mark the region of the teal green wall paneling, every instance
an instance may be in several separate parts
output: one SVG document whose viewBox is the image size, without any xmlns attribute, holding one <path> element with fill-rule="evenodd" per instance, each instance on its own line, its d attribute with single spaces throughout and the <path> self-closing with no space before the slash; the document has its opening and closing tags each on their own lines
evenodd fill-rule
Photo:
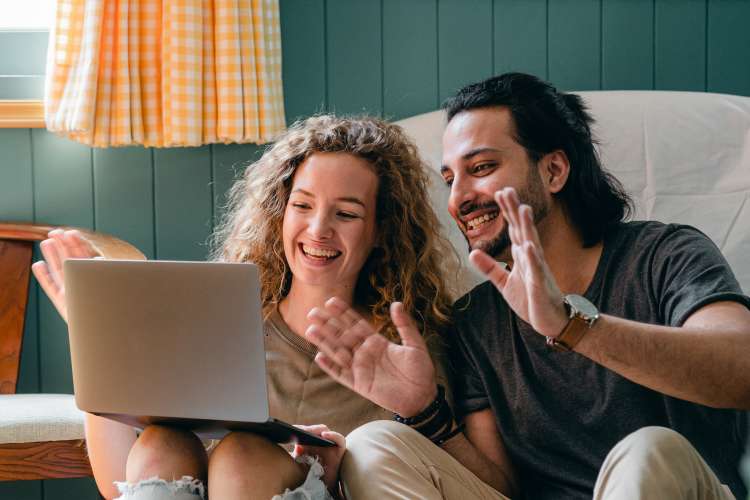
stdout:
<svg viewBox="0 0 750 500">
<path fill-rule="evenodd" d="M 533 74 L 543 78 L 547 78 L 547 0 L 494 0 L 494 74 L 499 74 L 511 71 L 516 71 Z"/>
<path fill-rule="evenodd" d="M 0 129 L 0 150 L 2 157 L 2 162 L 0 166 L 0 220 L 25 221 L 33 221 L 33 207 L 32 164 L 31 147 L 31 132 L 27 129 Z"/>
<path fill-rule="evenodd" d="M 650 1 L 614 0 L 602 0 L 602 89 L 612 90 L 631 89 L 653 89 L 654 49 L 654 4 Z"/>
<path fill-rule="evenodd" d="M 661 89 L 695 91 L 704 91 L 706 87 L 706 0 L 656 0 L 655 9 L 655 79 L 654 88 Z"/>
<path fill-rule="evenodd" d="M 325 48 L 325 3 L 321 1 L 297 0 L 281 0 L 280 7 L 283 60 L 283 78 L 285 109 L 287 124 L 291 124 L 294 120 L 324 110 L 326 105 Z"/>
<path fill-rule="evenodd" d="M 44 500 L 98 500 L 102 497 L 100 497 L 93 478 L 77 478 L 75 479 L 63 479 L 47 480 L 43 481 Z"/>
<path fill-rule="evenodd" d="M 549 78 L 558 88 L 568 90 L 593 90 L 601 88 L 601 5 L 599 0 L 554 0 L 549 2 L 549 39 L 548 43 L 549 61 Z"/>
<path fill-rule="evenodd" d="M 214 198 L 214 223 L 218 222 L 224 213 L 227 202 L 226 196 L 229 189 L 237 178 L 242 175 L 247 165 L 258 159 L 262 153 L 264 147 L 248 144 L 212 144 L 212 190 Z"/>
<path fill-rule="evenodd" d="M 708 47 L 707 90 L 711 92 L 750 95 L 750 30 L 747 25 L 750 20 L 750 2 L 735 0 L 712 0 L 708 7 Z"/>
<path fill-rule="evenodd" d="M 60 137 L 41 129 L 33 129 L 32 136 L 34 171 L 34 192 L 36 215 L 36 222 L 40 223 L 73 225 L 93 230 L 92 149 L 72 141 Z"/>
<path fill-rule="evenodd" d="M 93 163 L 95 224 L 98 231 L 114 235 L 127 241 L 135 246 L 149 258 L 155 258 L 154 227 L 153 170 L 151 150 L 140 147 L 124 147 L 104 149 L 98 148 L 93 150 Z"/>
<path fill-rule="evenodd" d="M 69 353 L 69 348 L 67 327 L 45 294 L 40 293 L 38 304 L 39 317 L 38 328 L 39 334 L 40 392 L 73 394 L 72 376 Z"/>
<path fill-rule="evenodd" d="M 32 133 L 32 147 L 34 163 L 34 190 L 36 222 L 77 226 L 89 229 L 93 228 L 93 201 L 91 149 L 82 145 L 61 138 L 36 128 Z M 39 338 L 41 391 L 46 392 L 72 393 L 72 381 L 69 356 L 69 349 L 66 326 L 44 293 L 39 295 Z"/>
<path fill-rule="evenodd" d="M 329 109 L 338 113 L 351 114 L 367 113 L 377 115 L 382 114 L 382 15 L 380 2 L 368 0 L 326 0 L 326 19 L 327 37 L 326 41 L 327 67 L 327 103 Z"/>
<path fill-rule="evenodd" d="M 491 76 L 493 63 L 492 48 L 493 5 L 491 0 L 440 0 L 438 6 L 439 91 L 441 103 L 462 86 Z"/>
<path fill-rule="evenodd" d="M 42 499 L 42 481 L 18 481 L 16 482 L 0 482 L 0 498 L 11 500 L 32 500 Z"/>
<path fill-rule="evenodd" d="M 212 227 L 211 166 L 211 154 L 209 145 L 197 148 L 171 149 L 154 149 L 154 179 L 156 254 L 158 259 L 173 260 L 205 260 L 208 254 L 206 243 Z"/>
<path fill-rule="evenodd" d="M 383 70 L 384 92 L 383 115 L 389 119 L 398 119 L 434 110 L 439 105 L 438 92 L 438 77 L 437 0 L 418 0 L 407 2 L 400 0 L 383 0 Z"/>
</svg>

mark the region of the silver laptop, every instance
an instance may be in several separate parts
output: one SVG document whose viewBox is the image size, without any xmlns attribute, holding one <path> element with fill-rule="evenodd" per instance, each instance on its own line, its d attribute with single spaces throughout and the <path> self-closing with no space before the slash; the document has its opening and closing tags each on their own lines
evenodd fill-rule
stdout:
<svg viewBox="0 0 750 500">
<path fill-rule="evenodd" d="M 64 270 L 75 400 L 81 410 L 138 427 L 154 424 L 165 424 L 189 429 L 206 438 L 218 438 L 233 430 L 245 430 L 259 433 L 277 442 L 298 442 L 302 444 L 329 445 L 333 443 L 269 417 L 263 325 L 260 296 L 259 270 L 252 264 L 157 261 L 84 260 L 65 260 Z"/>
</svg>

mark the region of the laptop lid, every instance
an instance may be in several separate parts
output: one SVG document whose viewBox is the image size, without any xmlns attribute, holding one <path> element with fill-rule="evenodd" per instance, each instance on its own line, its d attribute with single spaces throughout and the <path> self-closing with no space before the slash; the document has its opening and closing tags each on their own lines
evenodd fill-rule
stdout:
<svg viewBox="0 0 750 500">
<path fill-rule="evenodd" d="M 133 415 L 233 421 L 266 422 L 269 417 L 259 276 L 254 264 L 156 261 L 65 260 L 64 268 L 75 398 L 79 408 L 88 412 L 106 415 Z"/>
</svg>

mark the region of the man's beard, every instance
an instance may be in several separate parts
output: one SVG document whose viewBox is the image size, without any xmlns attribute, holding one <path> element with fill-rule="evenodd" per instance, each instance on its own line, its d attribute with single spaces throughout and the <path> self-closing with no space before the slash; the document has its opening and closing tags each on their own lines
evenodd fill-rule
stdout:
<svg viewBox="0 0 750 500">
<path fill-rule="evenodd" d="M 532 210 L 534 224 L 538 224 L 548 213 L 549 209 L 548 203 L 545 198 L 543 184 L 537 169 L 531 164 L 525 186 L 516 190 L 521 204 L 525 204 L 530 206 Z M 478 241 L 472 246 L 466 237 L 468 245 L 469 251 L 476 249 L 482 250 L 493 258 L 502 258 L 506 259 L 510 258 L 509 250 L 511 245 L 511 241 L 508 228 L 508 221 L 504 219 L 504 225 L 502 230 L 491 239 Z M 475 206 L 467 208 L 467 213 L 478 208 L 485 208 L 492 207 L 500 210 L 499 206 L 494 201 L 490 203 L 483 204 L 479 207 Z M 503 217 L 502 212 L 497 217 Z"/>
</svg>

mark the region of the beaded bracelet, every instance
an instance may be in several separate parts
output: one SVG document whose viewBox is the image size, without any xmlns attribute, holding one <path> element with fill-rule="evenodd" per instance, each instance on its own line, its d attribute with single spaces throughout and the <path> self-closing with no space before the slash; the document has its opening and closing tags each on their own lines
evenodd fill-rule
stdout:
<svg viewBox="0 0 750 500">
<path fill-rule="evenodd" d="M 445 391 L 443 386 L 438 385 L 438 392 L 434 401 L 424 410 L 419 414 L 413 417 L 403 417 L 394 413 L 394 420 L 409 426 L 421 434 L 437 444 L 441 444 L 457 434 L 461 431 L 462 426 L 453 428 L 454 420 L 453 413 L 444 396 Z"/>
<path fill-rule="evenodd" d="M 443 399 L 437 411 L 432 418 L 421 424 L 416 426 L 411 426 L 421 434 L 430 439 L 434 436 L 438 436 L 451 429 L 453 422 L 453 414 L 451 409 L 447 402 Z"/>
<path fill-rule="evenodd" d="M 463 431 L 464 428 L 464 424 L 461 424 L 450 430 L 446 433 L 442 435 L 437 436 L 430 440 L 438 446 L 442 446 L 446 442 Z"/>
<path fill-rule="evenodd" d="M 436 414 L 440 408 L 441 403 L 445 401 L 444 395 L 446 394 L 443 386 L 438 384 L 437 387 L 437 394 L 434 400 L 423 411 L 416 415 L 411 417 L 403 417 L 398 414 L 394 414 L 394 420 L 403 424 L 411 426 L 415 426 L 424 422 Z"/>
</svg>

